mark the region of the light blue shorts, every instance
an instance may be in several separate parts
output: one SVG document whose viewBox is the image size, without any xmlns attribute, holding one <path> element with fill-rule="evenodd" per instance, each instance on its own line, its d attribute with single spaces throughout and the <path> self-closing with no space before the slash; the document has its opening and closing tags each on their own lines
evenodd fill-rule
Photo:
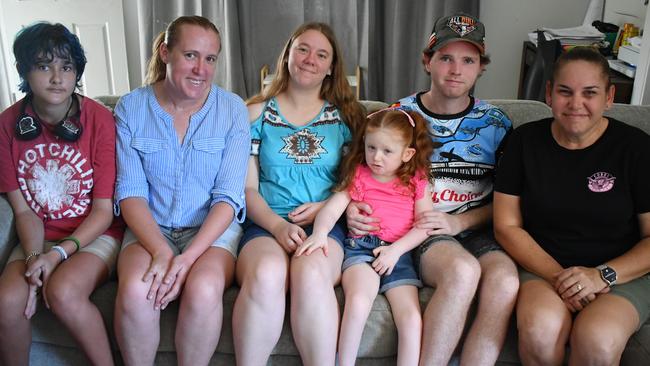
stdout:
<svg viewBox="0 0 650 366">
<path fill-rule="evenodd" d="M 169 246 L 173 251 L 174 255 L 178 255 L 185 251 L 198 232 L 201 227 L 194 227 L 173 229 L 163 226 L 159 226 L 161 232 L 166 239 Z M 233 255 L 236 260 L 237 257 L 237 247 L 242 234 L 241 226 L 237 223 L 233 221 L 223 234 L 212 243 L 211 247 L 223 248 Z M 128 246 L 138 241 L 133 232 L 127 227 L 122 244 L 122 250 Z"/>
</svg>

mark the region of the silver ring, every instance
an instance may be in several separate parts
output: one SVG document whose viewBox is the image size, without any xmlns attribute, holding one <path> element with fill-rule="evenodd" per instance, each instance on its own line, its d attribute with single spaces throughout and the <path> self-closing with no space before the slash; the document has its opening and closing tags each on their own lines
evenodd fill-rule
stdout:
<svg viewBox="0 0 650 366">
<path fill-rule="evenodd" d="M 576 286 L 577 292 L 580 292 L 583 288 L 581 284 L 579 283 L 577 283 Z"/>
</svg>

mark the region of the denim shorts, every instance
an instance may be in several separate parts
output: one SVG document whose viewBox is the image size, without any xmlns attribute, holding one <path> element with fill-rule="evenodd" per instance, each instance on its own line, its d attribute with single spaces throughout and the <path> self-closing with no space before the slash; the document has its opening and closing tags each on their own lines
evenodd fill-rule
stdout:
<svg viewBox="0 0 650 366">
<path fill-rule="evenodd" d="M 253 239 L 260 237 L 269 237 L 273 238 L 273 236 L 270 232 L 248 220 L 244 224 L 244 231 L 240 241 L 239 240 L 238 254 L 242 250 L 245 245 Z M 346 237 L 346 230 L 344 225 L 339 222 L 337 222 L 327 236 L 331 238 L 339 244 L 342 249 L 344 245 L 343 243 Z M 302 228 L 309 237 L 313 230 L 313 224 Z"/>
<path fill-rule="evenodd" d="M 119 244 L 118 240 L 108 235 L 101 235 L 78 251 L 80 252 L 90 253 L 100 258 L 106 265 L 108 270 L 109 276 L 113 273 L 116 263 L 119 251 Z M 25 256 L 21 246 L 17 245 L 11 253 L 7 263 L 17 260 L 24 260 Z M 44 241 L 44 252 L 51 250 L 51 248 L 57 244 L 57 242 L 49 241 Z"/>
<path fill-rule="evenodd" d="M 380 246 L 392 244 L 379 239 L 376 235 L 367 235 L 359 238 L 348 238 L 345 240 L 344 253 L 344 259 L 342 269 L 344 271 L 351 266 L 362 263 L 372 263 L 376 258 L 373 253 L 374 249 Z M 384 275 L 380 277 L 380 284 L 379 293 L 383 293 L 392 288 L 405 285 L 412 285 L 421 288 L 422 284 L 416 272 L 411 252 L 407 252 L 400 257 L 394 267 L 390 275 Z"/>
<path fill-rule="evenodd" d="M 414 251 L 415 263 L 419 266 L 421 256 L 429 249 L 437 243 L 446 242 L 452 242 L 460 245 L 477 258 L 491 251 L 504 251 L 495 239 L 492 227 L 490 225 L 489 227 L 474 231 L 465 231 L 455 236 L 445 235 L 433 235 L 428 238 Z"/>
<path fill-rule="evenodd" d="M 634 306 L 638 313 L 639 317 L 639 324 L 637 330 L 650 318 L 650 273 L 649 273 L 624 284 L 616 284 L 612 285 L 609 294 L 617 295 L 626 299 Z M 538 280 L 545 281 L 544 279 L 518 266 L 520 284 L 532 280 Z"/>
<path fill-rule="evenodd" d="M 175 229 L 163 226 L 159 226 L 161 232 L 167 241 L 168 245 L 173 250 L 174 255 L 178 255 L 186 250 L 198 232 L 200 227 L 179 228 Z M 237 245 L 242 234 L 241 226 L 237 222 L 233 221 L 220 237 L 212 243 L 211 247 L 223 248 L 233 255 L 236 260 L 237 257 Z M 122 250 L 137 241 L 137 239 L 131 230 L 127 227 L 122 244 Z"/>
</svg>

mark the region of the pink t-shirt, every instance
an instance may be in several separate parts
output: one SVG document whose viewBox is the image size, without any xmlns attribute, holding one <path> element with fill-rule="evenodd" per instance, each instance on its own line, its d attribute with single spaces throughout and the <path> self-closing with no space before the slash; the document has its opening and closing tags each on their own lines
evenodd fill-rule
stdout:
<svg viewBox="0 0 650 366">
<path fill-rule="evenodd" d="M 64 141 L 56 136 L 48 125 L 42 124 L 42 133 L 33 140 L 23 141 L 16 138 L 14 132 L 16 123 L 23 101 L 19 101 L 0 114 L 0 192 L 9 192 L 20 189 L 28 205 L 44 221 L 45 240 L 58 240 L 71 234 L 91 212 L 93 198 L 112 198 L 115 184 L 115 140 L 116 132 L 114 119 L 110 111 L 91 99 L 83 97 L 81 105 L 81 111 L 78 122 L 82 127 L 83 131 L 79 140 L 73 143 Z M 120 240 L 123 233 L 123 220 L 115 219 L 105 234 Z M 27 114 L 35 116 L 29 105 L 26 110 Z"/>
<path fill-rule="evenodd" d="M 426 174 L 420 171 L 410 180 L 415 189 L 413 193 L 410 188 L 401 184 L 399 177 L 387 182 L 379 182 L 372 177 L 370 168 L 365 165 L 359 165 L 356 170 L 354 177 L 348 191 L 353 201 L 362 201 L 370 205 L 373 211 L 372 216 L 381 219 L 379 230 L 371 233 L 384 241 L 393 242 L 404 236 L 413 227 L 415 202 L 423 197 L 428 181 Z"/>
</svg>

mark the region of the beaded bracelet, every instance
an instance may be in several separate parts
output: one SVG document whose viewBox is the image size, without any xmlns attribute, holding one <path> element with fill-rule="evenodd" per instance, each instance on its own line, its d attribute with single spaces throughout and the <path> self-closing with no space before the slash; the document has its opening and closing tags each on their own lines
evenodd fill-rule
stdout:
<svg viewBox="0 0 650 366">
<path fill-rule="evenodd" d="M 40 255 L 40 253 L 35 251 L 31 251 L 27 257 L 25 259 L 25 265 L 28 265 L 30 259 L 32 259 L 32 258 Z"/>
<path fill-rule="evenodd" d="M 60 255 L 62 259 L 62 261 L 65 261 L 68 257 L 68 256 L 65 250 L 60 246 L 56 245 L 51 248 L 51 249 L 57 251 Z"/>
<path fill-rule="evenodd" d="M 76 248 L 75 252 L 78 252 L 80 249 L 80 244 L 79 240 L 76 237 L 70 236 L 66 237 L 65 237 L 58 241 L 57 244 L 59 244 L 65 241 L 71 241 L 75 244 Z"/>
</svg>

